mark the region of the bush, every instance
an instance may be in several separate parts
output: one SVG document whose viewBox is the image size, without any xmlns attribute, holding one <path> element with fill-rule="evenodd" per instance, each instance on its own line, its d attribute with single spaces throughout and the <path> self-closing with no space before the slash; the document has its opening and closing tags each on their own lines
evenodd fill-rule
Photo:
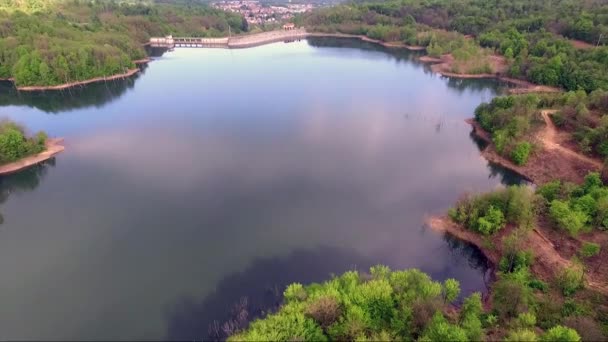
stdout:
<svg viewBox="0 0 608 342">
<path fill-rule="evenodd" d="M 311 318 L 324 329 L 326 329 L 335 322 L 336 322 L 341 315 L 341 311 L 340 306 L 338 302 L 335 298 L 328 296 L 323 296 L 312 303 L 306 308 L 305 312 L 306 316 Z"/>
<path fill-rule="evenodd" d="M 448 214 L 452 220 L 474 231 L 487 235 L 493 234 L 504 227 L 508 223 L 516 224 L 522 226 L 530 226 L 534 219 L 534 197 L 532 192 L 528 187 L 522 186 L 511 186 L 511 187 L 480 195 L 468 197 L 459 200 L 455 207 L 449 210 Z"/>
<path fill-rule="evenodd" d="M 509 332 L 509 333 L 505 339 L 506 342 L 520 342 L 524 341 L 529 342 L 534 342 L 538 340 L 536 333 L 532 330 L 526 329 L 519 329 L 521 330 L 517 330 Z"/>
<path fill-rule="evenodd" d="M 40 132 L 32 138 L 27 138 L 22 127 L 10 121 L 7 120 L 0 123 L 0 163 L 5 163 L 12 162 L 32 154 L 38 153 L 44 150 L 47 137 L 44 132 Z"/>
<path fill-rule="evenodd" d="M 478 218 L 477 225 L 477 230 L 481 233 L 485 235 L 491 235 L 499 230 L 504 227 L 505 223 L 504 215 L 502 211 L 494 206 L 490 205 L 488 209 L 486 214 L 482 217 Z"/>
<path fill-rule="evenodd" d="M 564 295 L 569 296 L 575 293 L 579 289 L 583 287 L 584 271 L 582 265 L 578 264 L 573 264 L 571 267 L 563 269 L 558 276 L 557 282 Z"/>
<path fill-rule="evenodd" d="M 557 196 L 559 196 L 561 188 L 561 181 L 559 180 L 554 180 L 554 181 L 546 183 L 537 188 L 537 193 L 543 197 L 548 203 L 550 203 L 554 200 L 560 198 Z"/>
<path fill-rule="evenodd" d="M 531 251 L 518 251 L 515 253 L 505 253 L 501 259 L 499 263 L 499 270 L 504 273 L 516 272 L 522 269 L 527 269 L 532 265 L 534 261 L 534 257 Z"/>
<path fill-rule="evenodd" d="M 600 245 L 595 243 L 589 242 L 583 242 L 583 243 L 579 251 L 579 254 L 584 258 L 589 258 L 599 254 L 600 250 Z"/>
<path fill-rule="evenodd" d="M 502 278 L 493 285 L 492 296 L 493 308 L 501 319 L 505 320 L 510 318 L 517 317 L 520 313 L 527 312 L 532 299 L 530 289 L 526 286 L 516 280 L 507 278 Z"/>
<path fill-rule="evenodd" d="M 562 201 L 558 200 L 552 200 L 550 207 L 550 216 L 556 223 L 559 227 L 568 231 L 571 235 L 575 235 L 579 233 L 585 226 L 589 218 L 584 212 L 572 209 L 567 202 Z"/>
<path fill-rule="evenodd" d="M 542 341 L 561 342 L 576 342 L 581 341 L 581 339 L 577 332 L 573 329 L 562 326 L 555 326 L 547 331 L 542 337 Z"/>
<path fill-rule="evenodd" d="M 536 324 L 536 317 L 533 313 L 527 312 L 525 313 L 521 313 L 517 318 L 517 324 L 519 327 L 523 329 L 528 328 L 533 328 Z"/>
<path fill-rule="evenodd" d="M 526 164 L 527 163 L 532 146 L 529 142 L 519 142 L 516 146 L 511 153 L 511 158 L 516 164 L 521 166 Z"/>
</svg>

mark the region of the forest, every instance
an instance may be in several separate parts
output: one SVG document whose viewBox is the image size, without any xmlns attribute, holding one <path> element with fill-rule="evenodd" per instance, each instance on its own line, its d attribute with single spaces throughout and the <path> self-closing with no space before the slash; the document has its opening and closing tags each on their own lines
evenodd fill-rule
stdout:
<svg viewBox="0 0 608 342">
<path fill-rule="evenodd" d="M 401 41 L 407 44 L 427 47 L 427 51 L 432 54 L 461 54 L 462 43 L 454 44 L 454 34 L 475 42 L 477 52 L 469 47 L 466 58 L 481 58 L 486 48 L 505 57 L 509 66 L 505 73 L 509 77 L 526 79 L 535 83 L 563 88 L 567 90 L 584 90 L 588 92 L 600 88 L 608 90 L 608 2 L 599 0 L 591 1 L 563 0 L 547 1 L 518 0 L 514 1 L 500 0 L 428 0 L 390 0 L 356 2 L 320 9 L 300 16 L 296 21 L 312 30 L 324 32 L 338 32 L 362 35 L 385 41 Z"/>
<path fill-rule="evenodd" d="M 416 269 L 401 271 L 391 271 L 387 266 L 374 266 L 367 272 L 349 271 L 324 283 L 305 286 L 297 283 L 289 285 L 284 293 L 285 302 L 279 311 L 261 320 L 254 321 L 246 331 L 233 336 L 228 340 L 269 341 L 303 340 L 308 341 L 415 341 L 482 341 L 489 337 L 494 340 L 501 337 L 508 341 L 580 341 L 581 337 L 575 329 L 562 325 L 560 321 L 545 320 L 541 313 L 537 312 L 536 291 L 529 283 L 526 267 L 522 266 L 515 273 L 505 272 L 493 286 L 493 309 L 484 310 L 481 293 L 476 292 L 463 299 L 459 309 L 451 305 L 459 299 L 460 285 L 456 279 L 447 279 L 442 283 L 434 281 L 426 274 Z M 549 325 L 542 331 L 539 327 Z"/>
<path fill-rule="evenodd" d="M 233 33 L 239 33 L 248 28 L 241 16 L 214 9 L 198 2 L 163 3 L 98 1 L 79 0 L 67 1 L 44 0 L 26 1 L 0 0 L 0 79 L 12 78 L 17 86 L 40 86 L 60 84 L 123 73 L 135 67 L 133 61 L 146 57 L 144 46 L 151 36 L 163 36 L 168 34 L 194 36 L 222 36 L 227 34 L 229 26 Z"/>
</svg>

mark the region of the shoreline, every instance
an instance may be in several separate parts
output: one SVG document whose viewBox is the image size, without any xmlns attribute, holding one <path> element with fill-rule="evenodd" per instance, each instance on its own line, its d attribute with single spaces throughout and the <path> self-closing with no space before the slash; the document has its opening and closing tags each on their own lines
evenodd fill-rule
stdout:
<svg viewBox="0 0 608 342">
<path fill-rule="evenodd" d="M 116 74 L 111 76 L 103 77 L 98 77 L 85 80 L 67 83 L 51 86 L 18 86 L 15 88 L 19 91 L 35 91 L 58 90 L 62 90 L 78 86 L 81 86 L 97 82 L 108 81 L 127 78 L 133 76 L 141 70 L 138 68 L 133 68 L 135 69 L 130 69 L 126 72 L 121 74 Z M 148 63 L 146 62 L 140 62 L 143 63 Z"/>
<path fill-rule="evenodd" d="M 408 45 L 401 42 L 386 42 L 361 35 L 339 33 L 309 32 L 304 29 L 299 29 L 295 31 L 271 31 L 254 34 L 237 36 L 227 39 L 225 43 L 225 48 L 250 48 L 283 41 L 306 39 L 310 37 L 329 38 L 343 38 L 358 39 L 362 41 L 380 45 L 387 48 L 401 48 L 413 51 L 426 51 L 425 47 Z M 459 74 L 442 70 L 448 63 L 445 57 L 437 58 L 425 55 L 419 57 L 420 62 L 431 64 L 431 70 L 440 75 L 446 77 L 466 79 L 493 79 L 517 85 L 517 87 L 509 89 L 509 93 L 516 94 L 544 92 L 561 92 L 562 90 L 557 88 L 535 84 L 525 80 L 510 78 L 499 73 L 493 74 Z M 133 68 L 124 73 L 103 77 L 98 77 L 85 80 L 50 86 L 16 86 L 17 91 L 31 91 L 62 90 L 78 86 L 99 82 L 127 78 L 139 72 L 139 68 Z M 153 60 L 149 57 L 133 61 L 136 65 L 147 64 Z M 0 81 L 14 82 L 13 78 L 0 79 Z M 147 42 L 143 46 L 154 46 L 153 42 Z"/>
<path fill-rule="evenodd" d="M 549 282 L 553 281 L 563 270 L 571 267 L 573 263 L 562 249 L 572 242 L 570 237 L 557 236 L 546 226 L 535 224 L 534 228 L 527 232 L 524 249 L 533 250 L 535 254 L 535 262 L 531 267 L 532 274 L 536 275 L 539 279 Z M 503 248 L 503 242 L 516 228 L 512 226 L 506 226 L 494 235 L 484 236 L 474 232 L 454 222 L 446 215 L 438 216 L 428 216 L 424 221 L 424 226 L 434 232 L 449 235 L 477 247 L 492 265 L 494 275 L 496 275 L 498 265 L 504 253 Z M 601 280 L 602 275 L 594 272 L 585 273 L 584 279 L 586 288 L 604 295 L 608 295 L 608 287 Z"/>
<path fill-rule="evenodd" d="M 407 49 L 411 51 L 423 51 L 427 49 L 422 46 L 415 46 L 409 45 L 399 42 L 386 42 L 379 40 L 373 39 L 363 35 L 358 35 L 339 33 L 310 32 L 308 32 L 308 37 L 331 38 L 350 38 L 359 39 L 363 41 L 378 44 L 388 48 L 403 48 Z"/>
<path fill-rule="evenodd" d="M 13 162 L 6 164 L 0 166 L 0 176 L 8 175 L 19 172 L 30 167 L 48 160 L 52 158 L 60 152 L 64 151 L 63 138 L 54 138 L 52 139 L 48 139 L 45 145 L 46 149 L 38 154 L 25 157 Z"/>
<path fill-rule="evenodd" d="M 554 87 L 536 84 L 526 80 L 518 79 L 506 76 L 503 73 L 505 68 L 498 68 L 497 73 L 491 73 L 469 74 L 465 73 L 461 74 L 448 71 L 452 69 L 453 58 L 449 53 L 440 57 L 432 57 L 427 55 L 419 57 L 420 61 L 431 65 L 431 70 L 445 77 L 468 79 L 494 79 L 515 85 L 515 88 L 511 88 L 507 91 L 511 94 L 540 93 L 552 93 L 561 92 L 564 90 Z M 504 60 L 504 57 L 493 54 L 491 60 Z"/>
<path fill-rule="evenodd" d="M 535 141 L 536 149 L 531 155 L 527 163 L 521 166 L 515 164 L 506 157 L 501 155 L 496 151 L 492 142 L 490 134 L 483 129 L 472 117 L 464 121 L 471 125 L 473 134 L 488 144 L 484 149 L 480 151 L 480 155 L 488 161 L 499 165 L 514 172 L 529 181 L 535 184 L 540 184 L 545 183 L 557 178 L 570 182 L 579 183 L 583 181 L 585 176 L 590 172 L 595 172 L 599 171 L 596 166 L 592 164 L 574 156 L 566 154 L 557 149 L 551 149 L 546 146 L 540 141 Z M 536 134 L 541 135 L 542 131 Z"/>
</svg>

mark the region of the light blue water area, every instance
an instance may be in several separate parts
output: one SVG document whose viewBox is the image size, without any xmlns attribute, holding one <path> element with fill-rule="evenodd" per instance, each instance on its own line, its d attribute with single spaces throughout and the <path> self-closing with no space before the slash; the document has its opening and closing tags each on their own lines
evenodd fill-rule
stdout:
<svg viewBox="0 0 608 342">
<path fill-rule="evenodd" d="M 484 289 L 484 261 L 471 249 L 422 228 L 425 215 L 444 212 L 464 191 L 483 191 L 519 179 L 483 161 L 464 118 L 471 117 L 476 105 L 495 96 L 500 87 L 495 82 L 446 79 L 431 73 L 411 52 L 385 50 L 351 40 L 317 39 L 286 44 L 280 43 L 242 50 L 210 49 L 178 49 L 152 61 L 142 74 L 132 79 L 91 86 L 58 93 L 19 94 L 7 85 L 0 86 L 0 113 L 29 127 L 66 138 L 66 150 L 51 163 L 13 176 L 0 178 L 2 224 L 0 228 L 0 339 L 197 339 L 208 337 L 210 323 L 230 318 L 232 306 L 246 297 L 251 316 L 279 302 L 283 287 L 292 281 L 309 282 L 328 278 L 331 274 L 381 263 L 397 268 L 418 267 L 439 280 L 455 276 L 461 283 L 464 294 Z"/>
</svg>

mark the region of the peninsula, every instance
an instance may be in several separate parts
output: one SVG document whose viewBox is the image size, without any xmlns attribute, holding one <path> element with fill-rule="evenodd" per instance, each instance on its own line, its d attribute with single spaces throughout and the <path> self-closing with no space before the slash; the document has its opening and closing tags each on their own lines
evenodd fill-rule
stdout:
<svg viewBox="0 0 608 342">
<path fill-rule="evenodd" d="M 44 132 L 39 132 L 28 138 L 23 127 L 11 121 L 5 120 L 0 123 L 0 175 L 12 174 L 45 161 L 53 157 L 64 150 L 63 139 L 57 138 L 50 140 Z"/>
</svg>

